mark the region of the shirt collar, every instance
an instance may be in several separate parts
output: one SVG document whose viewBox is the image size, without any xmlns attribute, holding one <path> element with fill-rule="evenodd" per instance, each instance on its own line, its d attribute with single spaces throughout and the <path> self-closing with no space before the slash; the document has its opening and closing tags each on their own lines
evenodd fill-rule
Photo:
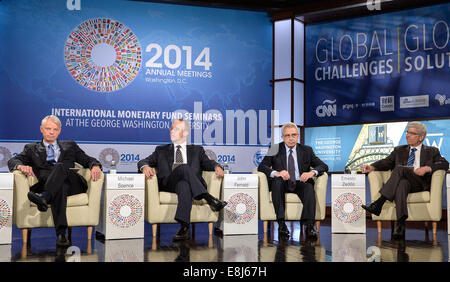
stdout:
<svg viewBox="0 0 450 282">
<path fill-rule="evenodd" d="M 291 151 L 291 148 L 290 148 L 285 144 L 284 143 L 286 150 L 286 151 L 288 154 L 290 149 Z M 295 145 L 292 149 L 293 153 L 296 153 L 296 147 Z"/>
<path fill-rule="evenodd" d="M 179 145 L 181 146 L 181 149 L 185 149 L 187 145 L 187 142 L 184 142 L 179 144 L 173 143 L 173 144 L 175 148 Z"/>
<path fill-rule="evenodd" d="M 50 144 L 43 140 L 44 141 L 42 141 L 46 149 L 47 149 Z M 58 146 L 57 141 L 56 140 L 54 143 L 52 143 L 54 149 L 59 147 Z"/>
<path fill-rule="evenodd" d="M 422 145 L 422 143 L 417 146 L 415 147 L 410 146 L 410 151 L 412 148 L 416 148 L 418 152 L 419 150 L 420 152 Z"/>
</svg>

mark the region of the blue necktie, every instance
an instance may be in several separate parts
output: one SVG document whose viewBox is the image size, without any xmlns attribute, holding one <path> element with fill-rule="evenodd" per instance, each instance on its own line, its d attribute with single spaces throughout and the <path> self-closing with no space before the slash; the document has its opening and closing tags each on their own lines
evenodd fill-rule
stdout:
<svg viewBox="0 0 450 282">
<path fill-rule="evenodd" d="M 415 155 L 415 151 L 417 150 L 416 148 L 412 148 L 411 151 L 411 152 L 408 158 L 407 166 L 412 166 L 414 165 Z"/>
<path fill-rule="evenodd" d="M 50 163 L 53 164 L 55 163 L 55 153 L 53 147 L 53 145 L 51 144 L 47 147 L 49 148 L 46 160 Z"/>
</svg>

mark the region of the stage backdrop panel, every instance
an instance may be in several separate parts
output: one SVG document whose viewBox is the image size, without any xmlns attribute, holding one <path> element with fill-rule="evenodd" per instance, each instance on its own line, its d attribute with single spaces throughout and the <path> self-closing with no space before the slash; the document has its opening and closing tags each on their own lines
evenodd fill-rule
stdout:
<svg viewBox="0 0 450 282">
<path fill-rule="evenodd" d="M 182 117 L 192 122 L 192 142 L 198 144 L 257 145 L 270 143 L 269 129 L 272 104 L 271 74 L 272 66 L 272 24 L 267 13 L 119 0 L 73 1 L 51 0 L 45 1 L 23 1 L 3 0 L 0 5 L 0 141 L 10 142 L 39 140 L 41 136 L 39 129 L 40 121 L 45 115 L 54 114 L 62 119 L 63 128 L 61 138 L 91 143 L 112 144 L 157 144 L 169 142 L 169 127 L 173 118 Z"/>
<path fill-rule="evenodd" d="M 391 153 L 395 146 L 406 144 L 406 129 L 408 122 L 393 122 L 391 123 L 381 123 L 354 125 L 349 125 L 305 128 L 305 144 L 312 147 L 316 155 L 328 165 L 331 172 L 358 171 L 361 164 L 370 164 L 386 157 Z M 450 162 L 450 144 L 447 138 L 450 134 L 450 120 L 435 120 L 421 121 L 427 126 L 427 135 L 422 144 L 429 146 L 433 146 L 439 149 L 442 156 L 444 156 Z M 447 192 L 445 188 L 443 191 L 443 208 L 447 207 L 445 201 Z M 327 206 L 330 202 L 329 197 L 330 193 L 327 193 Z M 367 191 L 366 196 L 369 201 L 370 193 Z"/>
<path fill-rule="evenodd" d="M 450 16 L 450 3 L 434 6 L 322 24 L 308 25 L 306 29 L 306 56 L 305 105 L 305 125 L 317 125 L 400 120 L 414 118 L 450 117 L 450 82 L 448 78 L 450 74 L 450 38 L 449 34 Z"/>
</svg>

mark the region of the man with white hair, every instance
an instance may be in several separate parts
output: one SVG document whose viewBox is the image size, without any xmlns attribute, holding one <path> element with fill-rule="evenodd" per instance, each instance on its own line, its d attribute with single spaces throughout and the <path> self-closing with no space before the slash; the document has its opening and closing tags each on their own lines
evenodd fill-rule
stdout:
<svg viewBox="0 0 450 282">
<path fill-rule="evenodd" d="M 282 126 L 282 138 L 284 142 L 277 144 L 277 151 L 266 155 L 258 167 L 258 171 L 265 173 L 269 183 L 272 194 L 272 199 L 278 224 L 279 239 L 287 239 L 289 236 L 289 231 L 285 223 L 285 193 L 293 193 L 297 194 L 301 201 L 303 206 L 300 222 L 302 226 L 306 226 L 305 231 L 307 239 L 317 239 L 317 233 L 314 229 L 316 202 L 313 177 L 319 176 L 328 170 L 328 166 L 315 155 L 311 147 L 303 145 L 298 143 L 299 135 L 297 126 L 293 122 L 288 122 Z"/>
<path fill-rule="evenodd" d="M 379 216 L 386 200 L 396 203 L 396 213 L 398 224 L 392 235 L 394 239 L 402 239 L 405 235 L 405 222 L 408 217 L 407 202 L 408 193 L 412 193 L 430 190 L 432 173 L 437 170 L 448 170 L 449 164 L 447 160 L 441 156 L 438 148 L 427 146 L 422 144 L 426 136 L 427 132 L 426 126 L 422 123 L 418 122 L 412 122 L 408 124 L 406 135 L 407 145 L 396 146 L 389 156 L 370 165 L 364 164 L 360 167 L 362 173 L 369 173 L 374 170 L 379 171 L 393 170 L 391 176 L 379 192 L 382 196 L 369 205 L 362 205 L 363 208 L 373 214 Z"/>
<path fill-rule="evenodd" d="M 189 226 L 193 199 L 199 200 L 205 199 L 213 211 L 218 211 L 224 208 L 228 203 L 216 198 L 207 192 L 207 186 L 202 176 L 202 171 L 214 171 L 217 177 L 224 177 L 224 170 L 216 161 L 212 160 L 207 156 L 203 147 L 198 145 L 187 144 L 187 138 L 190 133 L 190 125 L 188 121 L 181 119 L 173 121 L 170 132 L 170 138 L 173 143 L 165 145 L 157 146 L 154 152 L 146 158 L 138 162 L 138 171 L 144 173 L 147 178 L 152 178 L 157 172 L 159 190 L 178 194 L 178 202 L 175 219 L 181 226 L 173 238 L 174 241 L 189 240 L 190 236 Z"/>
<path fill-rule="evenodd" d="M 48 208 L 48 204 L 51 204 L 51 209 L 57 235 L 57 239 L 56 243 L 57 247 L 66 247 L 70 246 L 70 242 L 66 235 L 66 231 L 68 227 L 66 215 L 67 197 L 73 195 L 86 192 L 88 187 L 86 181 L 82 176 L 70 169 L 74 167 L 75 161 L 86 168 L 91 168 L 91 177 L 93 181 L 97 181 L 101 176 L 101 165 L 99 161 L 89 156 L 73 141 L 61 141 L 57 139 L 61 132 L 61 123 L 58 117 L 51 115 L 45 117 L 41 122 L 40 130 L 43 137 L 42 141 L 25 145 L 23 152 L 10 159 L 8 165 L 10 171 L 17 170 L 28 176 L 37 176 L 38 182 L 30 188 L 28 195 L 29 200 L 37 205 L 38 211 L 45 212 Z"/>
</svg>

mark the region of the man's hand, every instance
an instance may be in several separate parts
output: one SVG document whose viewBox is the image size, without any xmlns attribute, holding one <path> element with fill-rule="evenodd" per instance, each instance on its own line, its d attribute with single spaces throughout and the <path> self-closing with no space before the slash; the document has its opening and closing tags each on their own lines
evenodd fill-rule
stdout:
<svg viewBox="0 0 450 282">
<path fill-rule="evenodd" d="M 360 166 L 360 168 L 361 172 L 365 174 L 365 173 L 369 173 L 373 171 L 374 169 L 374 167 L 370 165 L 364 164 Z"/>
<path fill-rule="evenodd" d="M 142 168 L 142 172 L 144 173 L 146 179 L 151 179 L 153 175 L 155 175 L 156 174 L 154 169 L 148 166 L 146 166 Z"/>
<path fill-rule="evenodd" d="M 431 172 L 431 167 L 427 166 L 423 166 L 425 167 L 420 167 L 414 170 L 414 173 L 417 175 L 422 176 L 429 172 Z"/>
<path fill-rule="evenodd" d="M 215 173 L 216 177 L 220 178 L 224 177 L 224 171 L 220 166 L 216 166 L 215 169 Z"/>
<path fill-rule="evenodd" d="M 99 166 L 93 166 L 91 169 L 90 176 L 91 174 L 91 178 L 93 181 L 97 181 L 100 177 L 102 172 Z"/>
<path fill-rule="evenodd" d="M 309 180 L 311 178 L 315 176 L 315 172 L 313 171 L 309 171 L 311 172 L 306 172 L 302 173 L 300 177 L 300 181 L 305 182 Z"/>
<path fill-rule="evenodd" d="M 276 177 L 282 177 L 283 180 L 289 180 L 290 178 L 290 176 L 288 172 L 289 171 L 283 170 L 279 172 L 275 172 L 274 175 Z"/>
<path fill-rule="evenodd" d="M 17 169 L 23 173 L 24 174 L 28 176 L 34 176 L 34 174 L 33 170 L 31 166 L 22 165 L 18 165 L 16 169 Z"/>
</svg>

